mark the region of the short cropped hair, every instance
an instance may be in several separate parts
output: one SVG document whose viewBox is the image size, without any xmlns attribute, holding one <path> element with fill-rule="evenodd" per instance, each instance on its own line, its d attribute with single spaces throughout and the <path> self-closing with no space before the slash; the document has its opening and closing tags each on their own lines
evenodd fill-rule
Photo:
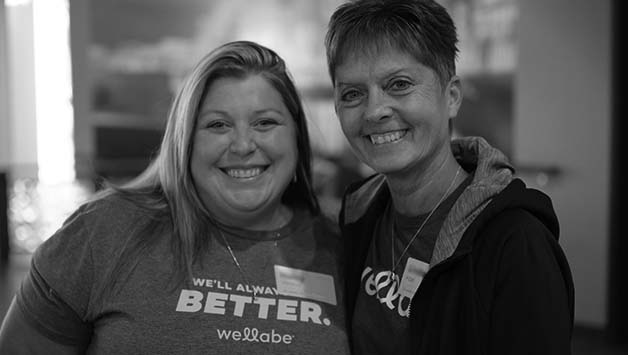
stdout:
<svg viewBox="0 0 628 355">
<path fill-rule="evenodd" d="M 458 51 L 456 29 L 452 19 L 445 8 L 433 0 L 353 0 L 339 6 L 331 16 L 325 41 L 328 69 L 332 82 L 335 86 L 335 69 L 353 53 L 364 55 L 374 55 L 380 50 L 392 48 L 410 54 L 419 62 L 435 71 L 442 83 L 448 82 L 455 73 L 455 62 Z"/>
</svg>

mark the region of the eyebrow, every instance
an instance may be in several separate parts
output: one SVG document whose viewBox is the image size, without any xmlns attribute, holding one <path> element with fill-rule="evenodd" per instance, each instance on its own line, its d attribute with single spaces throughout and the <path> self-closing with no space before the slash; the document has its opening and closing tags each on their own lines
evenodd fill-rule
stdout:
<svg viewBox="0 0 628 355">
<path fill-rule="evenodd" d="M 282 116 L 285 114 L 279 110 L 272 108 L 266 108 L 268 109 L 255 110 L 254 113 L 260 115 L 258 114 L 270 113 L 274 113 L 278 114 Z"/>
<path fill-rule="evenodd" d="M 210 109 L 203 110 L 199 112 L 198 116 L 200 117 L 205 116 L 209 114 L 218 114 L 224 116 L 230 117 L 230 114 L 226 111 L 222 110 Z M 258 115 L 266 113 L 275 113 L 284 116 L 284 113 L 277 109 L 271 108 L 264 108 L 266 109 L 262 109 L 253 111 L 254 114 Z"/>
<path fill-rule="evenodd" d="M 400 73 L 408 70 L 408 68 L 404 67 L 402 68 L 394 69 L 390 71 L 385 73 L 380 77 L 379 76 L 378 80 L 387 79 L 391 77 Z M 338 81 L 336 86 L 348 86 L 355 85 L 355 83 L 351 82 Z"/>
</svg>

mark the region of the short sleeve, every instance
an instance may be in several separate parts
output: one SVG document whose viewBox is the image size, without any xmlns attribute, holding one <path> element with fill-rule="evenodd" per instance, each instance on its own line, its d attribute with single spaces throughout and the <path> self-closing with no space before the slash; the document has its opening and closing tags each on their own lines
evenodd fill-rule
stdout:
<svg viewBox="0 0 628 355">
<path fill-rule="evenodd" d="M 33 256 L 31 268 L 32 272 L 38 279 L 34 279 L 46 285 L 50 290 L 54 290 L 56 297 L 60 299 L 78 315 L 82 320 L 87 320 L 93 282 L 93 262 L 91 254 L 92 243 L 90 229 L 95 223 L 94 218 L 90 217 L 95 213 L 90 211 L 88 205 L 82 207 L 69 217 L 61 228 L 38 248 Z"/>
<path fill-rule="evenodd" d="M 66 220 L 62 227 L 39 247 L 33 255 L 30 272 L 24 281 L 16 297 L 16 302 L 26 321 L 40 333 L 60 344 L 75 345 L 83 345 L 90 340 L 94 324 L 103 317 L 103 308 L 112 300 L 102 295 L 113 275 L 115 267 L 122 257 L 122 252 L 131 240 L 144 230 L 147 223 L 151 221 L 143 210 L 140 210 L 131 202 L 116 196 L 110 196 L 92 201 L 82 206 Z"/>
<path fill-rule="evenodd" d="M 68 345 L 77 345 L 84 346 L 88 344 L 91 337 L 92 328 L 90 324 L 83 322 L 76 312 L 61 299 L 54 289 L 49 286 L 40 274 L 35 266 L 33 266 L 21 286 L 16 296 L 16 301 L 23 316 L 27 323 L 41 334 L 57 343 Z"/>
</svg>

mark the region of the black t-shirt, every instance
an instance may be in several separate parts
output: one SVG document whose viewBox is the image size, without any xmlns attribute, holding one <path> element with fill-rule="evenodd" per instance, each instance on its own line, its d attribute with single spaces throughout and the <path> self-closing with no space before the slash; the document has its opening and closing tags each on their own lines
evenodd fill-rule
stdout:
<svg viewBox="0 0 628 355">
<path fill-rule="evenodd" d="M 357 299 L 352 326 L 355 352 L 362 354 L 402 354 L 409 353 L 410 337 L 408 333 L 409 327 L 410 303 L 423 278 L 429 267 L 429 262 L 440 230 L 449 212 L 458 198 L 471 181 L 472 175 L 457 187 L 438 207 L 426 222 L 429 213 L 411 217 L 403 215 L 394 210 L 390 202 L 385 212 L 377 222 L 361 278 L 361 286 Z M 409 243 L 424 222 L 425 223 L 416 238 Z"/>
</svg>

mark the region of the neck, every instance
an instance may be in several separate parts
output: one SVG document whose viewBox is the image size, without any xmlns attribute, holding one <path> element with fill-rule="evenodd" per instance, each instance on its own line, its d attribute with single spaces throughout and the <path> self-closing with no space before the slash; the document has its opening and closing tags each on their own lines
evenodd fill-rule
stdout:
<svg viewBox="0 0 628 355">
<path fill-rule="evenodd" d="M 291 208 L 282 204 L 272 211 L 265 213 L 243 213 L 238 215 L 218 216 L 214 213 L 213 216 L 219 223 L 229 226 L 254 231 L 270 231 L 278 229 L 289 223 L 293 215 L 293 212 Z"/>
<path fill-rule="evenodd" d="M 413 167 L 406 172 L 386 175 L 392 198 L 394 209 L 403 215 L 414 216 L 427 213 L 434 209 L 441 199 L 446 198 L 445 194 L 451 193 L 468 175 L 458 164 L 452 154 L 449 151 L 448 154 L 444 154 L 430 162 L 428 166 Z"/>
</svg>

